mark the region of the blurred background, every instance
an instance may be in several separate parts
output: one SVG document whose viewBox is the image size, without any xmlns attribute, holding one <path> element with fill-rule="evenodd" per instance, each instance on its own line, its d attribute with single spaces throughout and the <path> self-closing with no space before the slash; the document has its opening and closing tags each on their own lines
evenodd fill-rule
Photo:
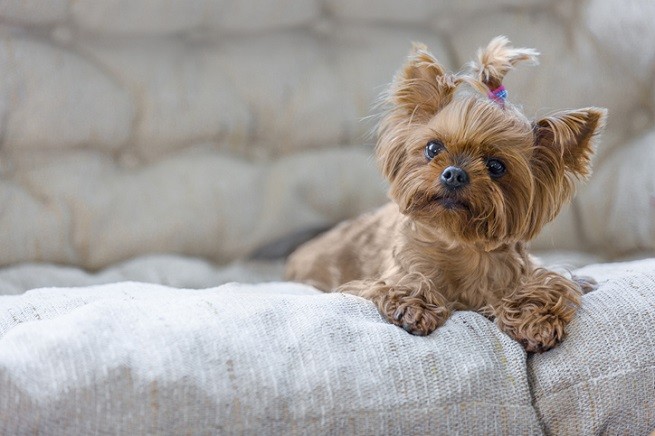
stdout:
<svg viewBox="0 0 655 436">
<path fill-rule="evenodd" d="M 372 160 L 372 105 L 406 57 L 412 41 L 423 41 L 445 66 L 457 71 L 495 35 L 506 34 L 516 46 L 533 47 L 542 53 L 539 67 L 520 67 L 505 80 L 510 100 L 523 106 L 528 117 L 541 116 L 555 110 L 595 105 L 609 108 L 609 122 L 594 161 L 595 173 L 576 198 L 531 246 L 548 261 L 572 265 L 652 256 L 655 249 L 655 2 L 648 0 L 413 0 L 92 0 L 1 0 L 0 5 L 0 293 L 15 293 L 39 286 L 78 285 L 123 280 L 142 280 L 184 287 L 209 287 L 231 280 L 252 281 L 280 279 L 282 259 L 249 261 L 253 252 L 275 254 L 300 231 L 327 226 L 385 203 L 387 189 Z"/>
</svg>

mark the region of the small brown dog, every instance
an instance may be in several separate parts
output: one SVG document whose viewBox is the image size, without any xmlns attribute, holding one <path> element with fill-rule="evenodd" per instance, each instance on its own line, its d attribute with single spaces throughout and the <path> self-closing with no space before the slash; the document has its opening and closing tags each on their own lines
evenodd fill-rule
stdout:
<svg viewBox="0 0 655 436">
<path fill-rule="evenodd" d="M 536 50 L 512 48 L 505 37 L 497 37 L 484 49 L 479 50 L 477 62 L 471 62 L 468 73 L 448 74 L 423 45 L 415 44 L 407 62 L 394 79 L 387 100 L 389 108 L 381 121 L 376 152 L 384 175 L 389 179 L 392 202 L 376 211 L 341 224 L 325 234 L 301 246 L 288 260 L 286 278 L 304 282 L 326 291 L 333 290 L 358 295 L 373 301 L 384 317 L 414 335 L 427 335 L 445 322 L 453 310 L 474 310 L 494 319 L 497 325 L 531 352 L 547 351 L 562 340 L 588 282 L 572 279 L 536 266 L 525 246 L 555 216 L 574 191 L 574 180 L 588 177 L 595 139 L 604 124 L 607 110 L 595 107 L 561 112 L 532 122 L 507 101 L 502 79 L 519 61 L 536 61 Z"/>
</svg>

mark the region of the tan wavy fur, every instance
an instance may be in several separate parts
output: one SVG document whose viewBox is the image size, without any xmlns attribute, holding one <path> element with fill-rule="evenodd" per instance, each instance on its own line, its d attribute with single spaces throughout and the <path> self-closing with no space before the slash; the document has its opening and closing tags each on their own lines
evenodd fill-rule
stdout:
<svg viewBox="0 0 655 436">
<path fill-rule="evenodd" d="M 415 44 L 407 60 L 394 79 L 386 98 L 387 109 L 379 125 L 376 153 L 380 167 L 389 182 L 391 202 L 380 209 L 342 224 L 298 248 L 287 261 L 286 278 L 315 285 L 318 289 L 355 294 L 372 300 L 385 318 L 414 335 L 428 335 L 445 322 L 453 310 L 475 310 L 494 320 L 499 328 L 524 345 L 529 352 L 549 350 L 564 338 L 566 327 L 578 307 L 583 289 L 591 289 L 593 281 L 566 277 L 537 266 L 526 250 L 526 242 L 535 237 L 544 225 L 553 219 L 573 194 L 575 180 L 588 178 L 595 139 L 605 123 L 606 110 L 592 107 L 558 112 L 532 122 L 512 103 L 498 104 L 485 94 L 501 85 L 505 74 L 520 62 L 536 62 L 537 51 L 511 47 L 506 37 L 496 37 L 462 73 L 448 73 L 423 44 Z"/>
</svg>

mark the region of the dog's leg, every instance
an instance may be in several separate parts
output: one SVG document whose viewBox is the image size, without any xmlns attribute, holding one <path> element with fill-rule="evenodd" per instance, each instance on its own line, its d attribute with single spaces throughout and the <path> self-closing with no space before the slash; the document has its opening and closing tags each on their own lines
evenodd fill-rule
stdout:
<svg viewBox="0 0 655 436">
<path fill-rule="evenodd" d="M 556 273 L 543 269 L 537 269 L 523 281 L 519 287 L 506 295 L 494 308 L 495 323 L 505 332 L 523 345 L 528 352 L 541 352 L 549 350 L 562 341 L 565 335 L 565 328 L 572 319 L 579 305 L 582 292 L 580 285 Z"/>
<path fill-rule="evenodd" d="M 369 280 L 353 281 L 340 286 L 337 291 L 356 295 L 372 300 L 382 315 L 390 322 L 402 328 L 410 334 L 421 336 L 428 335 L 444 323 L 450 315 L 446 299 L 435 289 L 431 282 L 423 277 L 419 277 L 410 274 L 396 280 L 393 278 L 381 280 Z"/>
</svg>

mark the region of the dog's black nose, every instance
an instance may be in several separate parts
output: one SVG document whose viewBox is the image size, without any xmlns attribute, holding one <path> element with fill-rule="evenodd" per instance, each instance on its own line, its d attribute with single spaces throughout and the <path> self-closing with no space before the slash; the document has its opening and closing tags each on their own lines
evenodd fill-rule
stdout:
<svg viewBox="0 0 655 436">
<path fill-rule="evenodd" d="M 469 183 L 469 178 L 467 173 L 462 169 L 458 167 L 452 166 L 448 166 L 442 173 L 440 177 L 441 182 L 449 189 L 457 189 L 461 188 L 465 186 Z"/>
</svg>

